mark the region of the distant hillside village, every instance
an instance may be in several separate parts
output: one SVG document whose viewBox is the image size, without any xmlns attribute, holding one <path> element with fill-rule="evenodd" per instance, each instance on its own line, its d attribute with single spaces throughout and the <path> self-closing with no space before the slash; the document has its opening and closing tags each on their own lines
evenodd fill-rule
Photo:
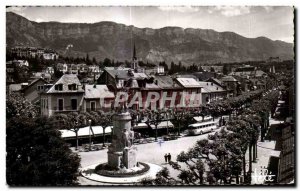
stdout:
<svg viewBox="0 0 300 191">
<path fill-rule="evenodd" d="M 185 66 L 180 63 L 145 63 L 137 58 L 134 45 L 133 56 L 131 61 L 120 62 L 108 59 L 98 62 L 94 59 L 90 59 L 88 55 L 84 58 L 70 58 L 61 56 L 53 50 L 41 48 L 29 47 L 14 47 L 8 50 L 7 54 L 6 71 L 7 94 L 16 93 L 21 94 L 28 100 L 38 106 L 42 115 L 49 117 L 57 113 L 64 113 L 78 111 L 96 111 L 101 110 L 106 111 L 111 109 L 116 97 L 117 92 L 125 91 L 130 92 L 139 92 L 142 97 L 142 102 L 133 103 L 131 108 L 136 110 L 143 109 L 155 109 L 152 105 L 157 103 L 145 104 L 146 97 L 152 92 L 156 92 L 161 95 L 165 94 L 171 98 L 174 92 L 182 92 L 195 93 L 201 96 L 200 104 L 206 104 L 229 97 L 234 97 L 240 95 L 244 92 L 261 89 L 266 90 L 279 85 L 285 86 L 281 70 L 293 70 L 293 61 L 283 61 L 278 57 L 259 62 L 229 63 L 225 64 L 217 63 L 215 65 L 195 64 Z M 175 103 L 180 102 L 180 98 L 175 97 Z M 167 102 L 164 107 L 170 107 L 171 103 Z"/>
</svg>

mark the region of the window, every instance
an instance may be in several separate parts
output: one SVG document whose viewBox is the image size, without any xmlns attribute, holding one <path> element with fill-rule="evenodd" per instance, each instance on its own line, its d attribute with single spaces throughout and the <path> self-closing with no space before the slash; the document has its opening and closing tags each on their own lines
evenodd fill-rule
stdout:
<svg viewBox="0 0 300 191">
<path fill-rule="evenodd" d="M 61 111 L 64 109 L 64 102 L 62 98 L 58 98 L 58 110 Z"/>
<path fill-rule="evenodd" d="M 77 85 L 75 84 L 69 84 L 68 87 L 69 90 L 77 90 Z"/>
<path fill-rule="evenodd" d="M 96 102 L 95 101 L 91 101 L 90 103 L 90 107 L 91 111 L 96 111 Z"/>
<path fill-rule="evenodd" d="M 124 85 L 124 80 L 121 80 L 121 78 L 118 82 L 118 86 L 121 87 L 125 86 Z"/>
<path fill-rule="evenodd" d="M 55 90 L 62 91 L 63 89 L 63 85 L 61 84 L 56 84 L 55 86 Z"/>
<path fill-rule="evenodd" d="M 77 99 L 71 99 L 71 109 L 73 110 L 77 110 Z"/>
<path fill-rule="evenodd" d="M 38 92 L 39 91 L 44 89 L 44 86 L 42 85 L 38 85 L 37 88 Z"/>
</svg>

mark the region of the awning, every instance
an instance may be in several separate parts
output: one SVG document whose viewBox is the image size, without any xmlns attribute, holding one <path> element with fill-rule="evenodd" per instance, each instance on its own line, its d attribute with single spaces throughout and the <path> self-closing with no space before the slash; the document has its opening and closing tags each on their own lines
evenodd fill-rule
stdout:
<svg viewBox="0 0 300 191">
<path fill-rule="evenodd" d="M 98 136 L 103 134 L 103 130 L 102 126 L 92 126 L 92 128 L 93 132 L 91 131 L 89 126 L 81 128 L 80 128 L 78 132 L 78 137 L 84 138 L 82 137 L 88 137 L 90 135 L 92 136 L 93 134 L 94 133 L 95 136 Z M 75 138 L 76 136 L 75 132 L 71 130 L 60 130 L 62 138 Z M 108 126 L 110 127 L 106 127 L 105 132 L 105 134 L 111 133 L 112 127 L 113 126 Z"/>
<path fill-rule="evenodd" d="M 144 129 L 148 128 L 148 125 L 145 123 L 139 123 L 132 128 L 134 129 Z"/>
<path fill-rule="evenodd" d="M 192 118 L 198 122 L 202 122 L 203 117 L 201 116 L 197 116 Z M 210 116 L 205 116 L 204 119 L 204 121 L 212 120 L 213 118 Z"/>
<path fill-rule="evenodd" d="M 167 128 L 174 128 L 174 126 L 172 122 L 168 121 L 163 121 L 157 125 L 157 129 L 161 129 L 169 127 Z M 151 128 L 154 129 L 156 128 L 155 125 L 151 125 Z"/>
</svg>

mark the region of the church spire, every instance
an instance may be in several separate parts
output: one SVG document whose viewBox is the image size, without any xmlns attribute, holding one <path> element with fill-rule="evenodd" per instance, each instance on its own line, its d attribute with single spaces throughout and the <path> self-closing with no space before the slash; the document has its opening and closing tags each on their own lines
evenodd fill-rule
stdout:
<svg viewBox="0 0 300 191">
<path fill-rule="evenodd" d="M 136 53 L 135 42 L 134 44 L 133 51 L 132 66 L 131 68 L 135 70 L 138 68 L 137 57 L 136 58 Z"/>
<path fill-rule="evenodd" d="M 133 53 L 133 60 L 134 60 L 138 59 L 136 57 L 136 51 L 135 44 L 134 42 Z"/>
</svg>

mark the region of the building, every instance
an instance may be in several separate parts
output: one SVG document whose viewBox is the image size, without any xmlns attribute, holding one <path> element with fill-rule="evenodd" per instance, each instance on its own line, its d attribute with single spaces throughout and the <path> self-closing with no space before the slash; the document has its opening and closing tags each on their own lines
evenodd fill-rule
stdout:
<svg viewBox="0 0 300 191">
<path fill-rule="evenodd" d="M 49 117 L 57 113 L 62 113 L 75 112 L 82 111 L 82 109 L 84 98 L 84 89 L 77 76 L 73 74 L 64 74 L 50 89 L 43 93 L 41 93 L 41 114 Z"/>
<path fill-rule="evenodd" d="M 94 84 L 96 85 L 85 85 L 84 90 L 85 90 L 84 99 L 84 105 L 83 110 L 88 112 L 92 111 L 96 111 L 100 110 L 105 111 L 110 111 L 114 102 L 115 96 L 113 92 L 108 89 L 106 85 L 98 85 Z"/>
<path fill-rule="evenodd" d="M 43 79 L 46 81 L 47 81 L 47 83 L 51 82 L 52 78 L 50 73 L 42 72 L 35 72 L 30 78 L 31 81 L 35 81 L 34 80 L 42 78 Z"/>
<path fill-rule="evenodd" d="M 33 81 L 27 86 L 22 89 L 21 90 L 21 91 L 26 99 L 32 103 L 38 103 L 36 102 L 40 101 L 40 93 L 44 92 L 46 88 L 44 89 L 46 83 L 47 85 L 47 81 L 42 78 L 38 78 L 40 79 L 36 79 Z"/>
<path fill-rule="evenodd" d="M 14 83 L 14 79 L 13 75 L 14 77 L 15 68 L 11 61 L 7 61 L 9 62 L 6 62 L 6 84 L 12 84 Z"/>
<path fill-rule="evenodd" d="M 43 59 L 48 60 L 54 60 L 58 59 L 59 55 L 54 51 L 50 49 L 49 50 L 45 50 L 43 54 L 42 53 Z"/>
<path fill-rule="evenodd" d="M 240 86 L 239 82 L 232 76 L 228 76 L 230 75 L 226 76 L 225 76 L 219 79 L 222 83 L 222 85 L 227 91 L 229 96 L 231 97 L 235 97 L 241 93 Z"/>
<path fill-rule="evenodd" d="M 19 83 L 17 84 L 11 84 L 7 86 L 7 90 L 8 94 L 15 93 L 21 94 L 21 90 L 27 86 L 28 86 L 28 83 Z"/>
<path fill-rule="evenodd" d="M 250 78 L 261 79 L 267 77 L 267 74 L 261 70 L 258 70 L 256 67 L 248 65 L 244 65 L 246 66 L 236 68 L 234 72 L 229 73 L 228 75 L 232 76 L 236 76 L 245 78 L 250 79 Z"/>
<path fill-rule="evenodd" d="M 227 92 L 223 87 L 216 84 L 212 82 L 208 82 L 201 81 L 197 82 L 199 83 L 202 89 L 201 88 L 202 102 L 201 104 L 205 104 L 210 103 L 214 101 L 221 100 L 225 99 L 227 96 Z"/>
<path fill-rule="evenodd" d="M 46 60 L 54 60 L 58 58 L 59 56 L 54 50 L 50 49 L 41 48 L 33 47 L 27 47 L 17 46 L 15 47 L 10 49 L 10 53 L 14 54 L 15 55 L 21 57 L 41 57 Z"/>
<path fill-rule="evenodd" d="M 161 90 L 161 91 L 160 95 L 165 94 L 169 97 L 172 97 L 173 95 L 177 95 L 175 97 L 174 105 L 179 105 L 181 100 L 181 95 L 184 89 L 184 88 L 177 83 L 174 78 L 168 75 L 155 75 L 154 78 L 154 82 Z M 164 108 L 168 108 L 172 107 L 171 100 L 167 100 L 166 99 Z"/>
<path fill-rule="evenodd" d="M 45 73 L 47 73 L 51 75 L 54 74 L 54 68 L 52 67 L 48 67 L 45 69 Z"/>
<path fill-rule="evenodd" d="M 214 72 L 205 71 L 201 72 L 196 72 L 192 74 L 200 81 L 205 81 L 211 78 L 214 78 L 218 75 Z"/>
<path fill-rule="evenodd" d="M 68 67 L 68 71 L 66 71 L 70 74 L 74 74 L 78 75 L 80 68 L 81 67 L 76 64 L 70 64 Z"/>
<path fill-rule="evenodd" d="M 176 82 L 183 88 L 185 103 L 186 106 L 188 107 L 190 104 L 194 104 L 199 105 L 202 103 L 201 96 L 201 86 L 199 82 L 196 79 L 192 78 L 176 78 Z M 192 97 L 193 95 L 197 97 Z M 194 100 L 193 103 L 191 103 L 192 101 L 193 100 Z"/>
<path fill-rule="evenodd" d="M 9 61 L 8 60 L 7 65 L 12 64 L 14 66 L 20 67 L 24 66 L 29 67 L 29 64 L 27 60 L 11 60 L 13 61 Z"/>
<path fill-rule="evenodd" d="M 64 73 L 64 74 L 68 72 L 68 64 L 64 63 L 58 63 L 56 66 L 57 70 Z"/>
</svg>

